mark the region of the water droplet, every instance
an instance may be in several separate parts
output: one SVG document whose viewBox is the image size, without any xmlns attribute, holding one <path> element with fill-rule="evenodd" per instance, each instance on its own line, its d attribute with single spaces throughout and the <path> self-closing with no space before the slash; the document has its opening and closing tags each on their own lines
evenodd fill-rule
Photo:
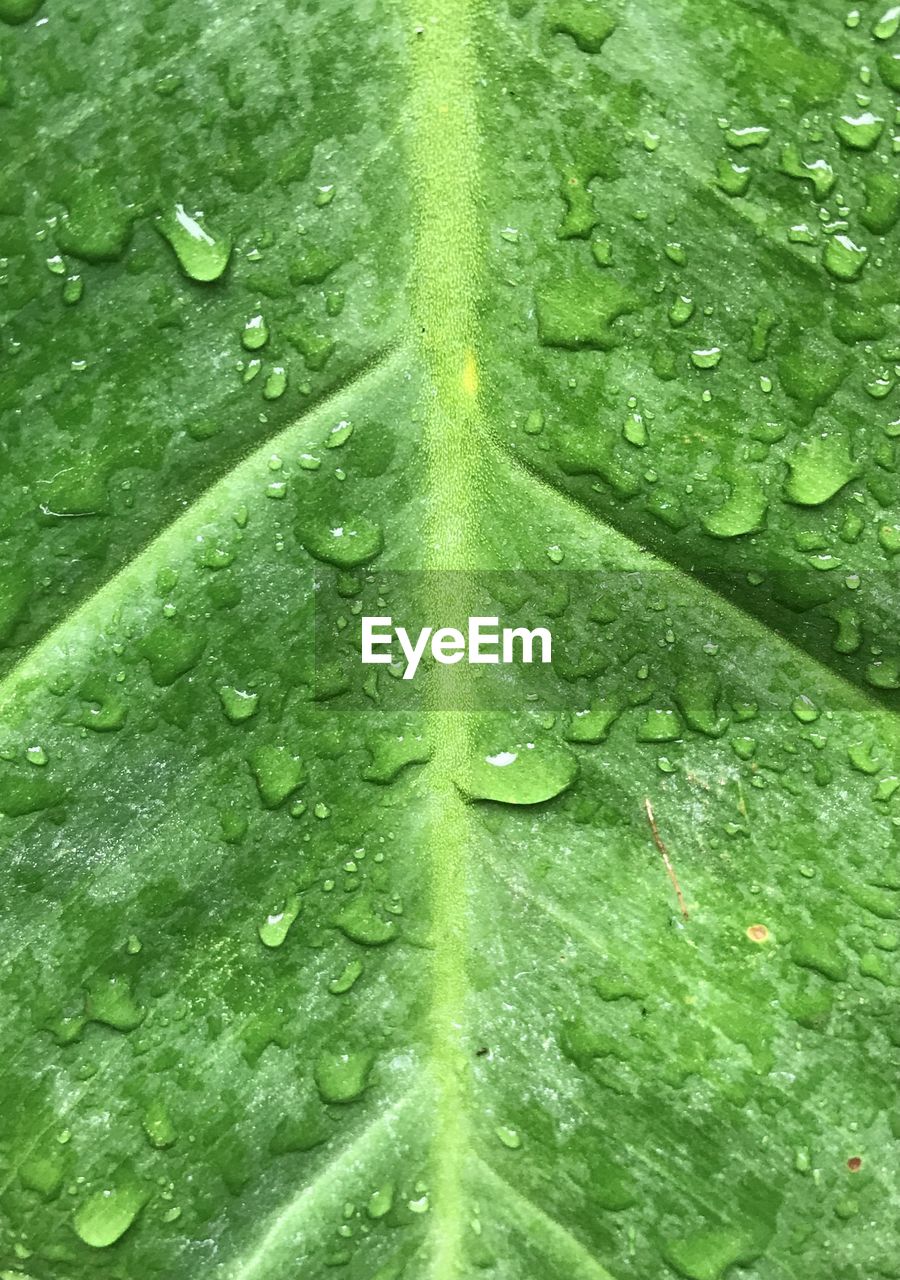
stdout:
<svg viewBox="0 0 900 1280">
<path fill-rule="evenodd" d="M 272 949 L 280 947 L 284 942 L 300 911 L 300 898 L 292 895 L 287 901 L 282 910 L 269 914 L 266 918 L 258 927 L 258 932 L 260 939 L 265 946 Z"/>
<path fill-rule="evenodd" d="M 383 548 L 383 532 L 381 526 L 363 517 L 351 521 L 343 521 L 321 526 L 303 529 L 299 534 L 301 543 L 309 553 L 318 559 L 344 569 L 364 564 L 376 557 Z"/>
<path fill-rule="evenodd" d="M 347 420 L 341 420 L 336 425 L 331 428 L 329 433 L 325 440 L 325 447 L 329 449 L 340 448 L 351 437 L 353 430 L 352 424 Z"/>
<path fill-rule="evenodd" d="M 620 317 L 638 310 L 640 305 L 639 297 L 610 276 L 593 273 L 556 278 L 537 295 L 536 304 L 539 336 L 542 345 L 570 350 L 592 349 L 608 351 L 617 346 L 620 338 L 613 325 Z"/>
<path fill-rule="evenodd" d="M 828 433 L 800 443 L 787 461 L 791 474 L 785 486 L 785 494 L 790 501 L 798 505 L 811 506 L 821 505 L 837 493 L 857 475 L 858 469 L 851 457 L 846 439 L 838 434 Z"/>
<path fill-rule="evenodd" d="M 286 370 L 283 366 L 274 366 L 267 376 L 263 388 L 263 397 L 267 400 L 274 400 L 280 398 L 284 393 L 287 387 L 288 378 Z"/>
<path fill-rule="evenodd" d="M 880 40 L 890 39 L 897 31 L 900 24 L 900 6 L 890 6 L 876 22 L 873 27 L 873 35 Z M 26 0 L 20 0 L 21 4 Z"/>
<path fill-rule="evenodd" d="M 663 1252 L 665 1260 L 683 1280 L 724 1280 L 727 1272 L 734 1266 L 748 1266 L 760 1255 L 761 1249 L 753 1237 L 738 1230 L 723 1228 L 719 1230 L 698 1232 L 685 1238 L 667 1243 Z"/>
<path fill-rule="evenodd" d="M 334 924 L 351 940 L 367 946 L 381 946 L 393 940 L 397 934 L 397 925 L 395 920 L 385 920 L 365 894 L 357 893 L 343 906 L 335 918 Z"/>
<path fill-rule="evenodd" d="M 888 88 L 896 92 L 900 92 L 900 53 L 889 54 L 885 53 L 878 56 L 876 63 L 880 77 Z"/>
<path fill-rule="evenodd" d="M 377 1220 L 385 1216 L 390 1210 L 393 1204 L 394 1196 L 394 1185 L 388 1182 L 371 1194 L 367 1207 L 367 1212 L 370 1218 Z"/>
<path fill-rule="evenodd" d="M 263 347 L 269 339 L 269 331 L 264 318 L 261 314 L 256 314 L 248 319 L 245 323 L 241 337 L 242 345 L 248 350 L 257 350 Z"/>
<path fill-rule="evenodd" d="M 866 111 L 857 116 L 844 115 L 834 125 L 835 131 L 842 142 L 851 149 L 866 151 L 873 149 L 882 135 L 885 123 L 884 119 Z"/>
<path fill-rule="evenodd" d="M 757 148 L 765 146 L 769 139 L 771 133 L 770 129 L 762 126 L 751 126 L 738 129 L 728 128 L 725 132 L 725 140 L 728 145 L 736 149 Z"/>
<path fill-rule="evenodd" d="M 95 1248 L 108 1247 L 120 1239 L 136 1219 L 147 1200 L 147 1194 L 135 1184 L 124 1184 L 118 1187 L 106 1188 L 93 1194 L 76 1209 L 73 1218 L 74 1229 L 83 1242 Z"/>
<path fill-rule="evenodd" d="M 573 754 L 560 744 L 550 741 L 494 745 L 475 753 L 457 781 L 463 793 L 473 799 L 491 800 L 507 804 L 526 805 L 541 803 L 554 797 L 570 787 L 578 774 L 578 763 Z"/>
<path fill-rule="evenodd" d="M 306 777 L 306 771 L 301 761 L 284 746 L 274 745 L 263 745 L 256 748 L 247 761 L 256 781 L 261 801 L 266 808 L 273 809 L 278 807 L 299 787 Z"/>
<path fill-rule="evenodd" d="M 79 274 L 75 274 L 68 277 L 63 284 L 61 295 L 65 305 L 74 305 L 78 303 L 83 295 L 84 289 L 84 283 L 82 278 Z"/>
<path fill-rule="evenodd" d="M 339 977 L 331 981 L 328 985 L 329 992 L 337 995 L 346 993 L 351 989 L 363 972 L 363 963 L 357 959 L 347 963 Z"/>
<path fill-rule="evenodd" d="M 637 733 L 638 742 L 657 743 L 674 741 L 681 737 L 683 729 L 680 717 L 672 708 L 649 708 Z"/>
<path fill-rule="evenodd" d="M 176 1142 L 177 1134 L 168 1111 L 162 1100 L 157 1099 L 150 1103 L 143 1114 L 141 1123 L 150 1145 L 157 1149 L 165 1149 L 172 1146 Z"/>
<path fill-rule="evenodd" d="M 862 271 L 868 256 L 868 251 L 865 247 L 858 245 L 847 236 L 842 234 L 828 238 L 823 251 L 823 263 L 826 269 L 833 278 L 842 282 L 856 281 Z"/>
<path fill-rule="evenodd" d="M 220 278 L 227 267 L 231 252 L 231 242 L 223 237 L 216 238 L 203 223 L 203 214 L 189 215 L 181 204 L 176 204 L 173 210 L 160 218 L 157 223 L 158 228 L 174 250 L 183 272 L 191 279 L 203 282 L 211 282 Z"/>
<path fill-rule="evenodd" d="M 836 948 L 834 938 L 824 933 L 806 933 L 795 938 L 791 947 L 791 959 L 800 967 L 817 972 L 827 979 L 837 982 L 846 981 L 849 973 L 849 966 L 845 954 Z"/>
<path fill-rule="evenodd" d="M 601 267 L 608 267 L 612 265 L 613 259 L 613 244 L 608 240 L 600 239 L 592 242 L 591 247 L 592 255 L 596 264 Z"/>
<path fill-rule="evenodd" d="M 692 350 L 690 354 L 691 361 L 696 368 L 706 370 L 714 368 L 720 363 L 722 353 L 720 348 L 716 347 Z"/>
<path fill-rule="evenodd" d="M 745 195 L 748 191 L 751 179 L 751 171 L 749 166 L 739 164 L 726 157 L 721 157 L 718 161 L 716 167 L 716 185 L 729 197 L 735 198 Z"/>
<path fill-rule="evenodd" d="M 97 978 L 89 985 L 85 1000 L 85 1013 L 90 1020 L 101 1023 L 123 1032 L 133 1031 L 143 1020 L 146 1012 L 135 1002 L 128 980 L 114 976 L 106 978 Z"/>
<path fill-rule="evenodd" d="M 801 695 L 792 702 L 791 707 L 792 712 L 797 719 L 803 723 L 811 723 L 815 721 L 819 718 L 820 713 L 818 709 L 809 697 L 805 695 Z"/>
<path fill-rule="evenodd" d="M 249 719 L 255 714 L 258 708 L 258 694 L 226 686 L 221 686 L 218 691 L 223 708 L 228 719 L 233 723 L 240 723 Z"/>
<path fill-rule="evenodd" d="M 315 1083 L 323 1102 L 334 1104 L 348 1103 L 359 1097 L 365 1089 L 375 1056 L 370 1050 L 338 1053 L 324 1053 L 319 1057 L 314 1070 Z"/>
<path fill-rule="evenodd" d="M 11 25 L 17 25 L 25 22 L 37 13 L 43 0 L 0 0 L 0 20 Z"/>
<path fill-rule="evenodd" d="M 589 54 L 597 54 L 616 27 L 616 21 L 609 11 L 594 4 L 587 0 L 561 0 L 554 6 L 550 29 L 552 33 L 571 37 L 578 49 Z"/>
<path fill-rule="evenodd" d="M 747 474 L 733 477 L 731 481 L 731 493 L 723 504 L 701 520 L 703 528 L 711 535 L 721 538 L 742 536 L 759 530 L 762 526 L 768 507 L 768 501 L 763 487 L 754 476 Z"/>
<path fill-rule="evenodd" d="M 649 436 L 642 414 L 634 412 L 626 418 L 622 432 L 623 436 L 628 442 L 637 447 L 645 447 L 648 442 Z"/>
<path fill-rule="evenodd" d="M 502 1144 L 507 1148 L 511 1150 L 519 1149 L 522 1145 L 522 1141 L 521 1137 L 517 1131 L 511 1128 L 504 1126 L 497 1126 L 495 1130 L 496 1135 Z"/>
<path fill-rule="evenodd" d="M 681 294 L 674 302 L 668 312 L 669 323 L 674 327 L 681 327 L 690 320 L 694 313 L 695 305 L 691 298 Z"/>
<path fill-rule="evenodd" d="M 387 733 L 374 735 L 368 740 L 367 745 L 372 757 L 371 764 L 363 770 L 362 776 L 364 780 L 386 785 L 392 783 L 404 769 L 413 764 L 426 762 L 430 759 L 431 751 L 425 738 L 411 733 L 399 735 Z"/>
<path fill-rule="evenodd" d="M 900 554 L 900 523 L 882 524 L 878 532 L 878 539 L 881 546 L 888 554 L 893 555 Z"/>
<path fill-rule="evenodd" d="M 809 162 L 803 161 L 795 144 L 789 143 L 782 150 L 780 158 L 780 170 L 789 176 L 808 181 L 812 185 L 817 199 L 822 200 L 830 193 L 836 179 L 833 169 L 825 159 L 819 159 Z"/>
<path fill-rule="evenodd" d="M 38 1193 L 46 1200 L 54 1199 L 61 1188 L 65 1174 L 65 1166 L 57 1154 L 52 1151 L 48 1153 L 35 1153 L 28 1157 L 19 1167 L 19 1178 L 23 1186 Z M 0 1273 L 0 1280 L 5 1275 L 11 1277 L 15 1276 L 17 1280 L 28 1280 L 18 1272 Z"/>
<path fill-rule="evenodd" d="M 616 698 L 602 697 L 592 701 L 588 709 L 576 712 L 572 715 L 566 728 L 565 737 L 568 742 L 597 743 L 605 739 L 612 725 L 622 712 L 624 706 Z"/>
</svg>

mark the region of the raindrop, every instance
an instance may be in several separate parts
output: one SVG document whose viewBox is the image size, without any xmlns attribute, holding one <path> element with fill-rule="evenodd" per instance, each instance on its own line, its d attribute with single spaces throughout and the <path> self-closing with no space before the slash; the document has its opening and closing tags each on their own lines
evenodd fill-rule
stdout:
<svg viewBox="0 0 900 1280">
<path fill-rule="evenodd" d="M 176 204 L 172 211 L 160 217 L 157 223 L 160 233 L 166 238 L 173 249 L 185 275 L 196 281 L 211 282 L 221 277 L 227 266 L 231 252 L 231 242 L 223 237 L 216 238 L 203 224 L 203 215 L 199 213 L 193 216 L 189 215 L 181 204 Z"/>
<path fill-rule="evenodd" d="M 92 1195 L 76 1209 L 73 1219 L 74 1229 L 83 1242 L 95 1248 L 108 1247 L 121 1238 L 135 1220 L 146 1202 L 147 1194 L 135 1184 L 100 1190 Z"/>
</svg>

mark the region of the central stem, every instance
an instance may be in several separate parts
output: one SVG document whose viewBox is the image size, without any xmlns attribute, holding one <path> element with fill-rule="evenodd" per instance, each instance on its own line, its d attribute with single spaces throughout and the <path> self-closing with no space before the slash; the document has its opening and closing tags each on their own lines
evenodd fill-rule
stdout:
<svg viewBox="0 0 900 1280">
<path fill-rule="evenodd" d="M 469 576 L 481 559 L 478 512 L 486 434 L 479 398 L 479 297 L 482 276 L 478 165 L 480 144 L 474 91 L 477 79 L 470 27 L 472 16 L 468 0 L 443 0 L 436 16 L 413 22 L 411 171 L 415 194 L 415 249 L 410 288 L 415 340 L 423 373 L 423 425 L 427 511 L 423 565 L 429 617 L 465 616 Z M 471 839 L 469 811 L 454 783 L 469 752 L 474 704 L 459 667 L 442 669 L 450 677 L 432 683 L 427 704 L 428 729 L 433 748 L 428 780 L 430 801 L 427 830 L 433 939 L 431 1053 L 437 1096 L 433 1159 L 432 1277 L 449 1280 L 461 1274 L 464 1221 L 463 1168 L 468 1144 L 468 1064 L 464 1046 L 467 934 L 466 858 Z"/>
</svg>

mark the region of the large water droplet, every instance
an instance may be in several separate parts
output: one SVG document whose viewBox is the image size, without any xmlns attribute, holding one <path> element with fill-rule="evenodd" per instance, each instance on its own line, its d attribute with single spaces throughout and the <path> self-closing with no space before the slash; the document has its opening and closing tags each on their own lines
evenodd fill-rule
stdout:
<svg viewBox="0 0 900 1280">
<path fill-rule="evenodd" d="M 868 249 L 857 244 L 846 235 L 839 234 L 828 238 L 823 253 L 823 263 L 826 269 L 833 278 L 842 282 L 856 281 L 862 271 L 868 256 Z"/>
<path fill-rule="evenodd" d="M 233 723 L 240 723 L 250 718 L 256 713 L 258 706 L 258 694 L 227 686 L 221 686 L 218 691 L 223 708 L 228 719 Z"/>
<path fill-rule="evenodd" d="M 367 946 L 380 946 L 393 940 L 397 934 L 397 925 L 395 920 L 385 920 L 375 908 L 373 903 L 362 893 L 357 893 L 341 908 L 333 923 L 351 940 Z"/>
<path fill-rule="evenodd" d="M 173 210 L 160 218 L 157 225 L 161 233 L 168 241 L 175 252 L 182 270 L 188 277 L 197 281 L 209 282 L 219 279 L 224 272 L 231 254 L 231 242 L 223 237 L 216 238 L 203 224 L 203 214 L 189 215 L 181 204 L 176 204 Z"/>
<path fill-rule="evenodd" d="M 745 535 L 761 528 L 769 504 L 760 482 L 750 474 L 733 477 L 731 494 L 719 508 L 702 519 L 703 528 L 715 537 L 728 538 Z"/>
<path fill-rule="evenodd" d="M 835 124 L 835 131 L 842 142 L 851 149 L 867 151 L 873 149 L 877 143 L 884 129 L 885 122 L 883 118 L 875 115 L 871 112 L 866 111 L 857 116 L 844 115 Z"/>
<path fill-rule="evenodd" d="M 383 548 L 383 531 L 380 525 L 362 516 L 352 520 L 338 521 L 325 525 L 300 528 L 299 533 L 300 541 L 307 551 L 317 559 L 344 569 L 361 565 L 375 558 Z"/>
<path fill-rule="evenodd" d="M 663 1253 L 665 1260 L 683 1280 L 723 1280 L 730 1268 L 736 1265 L 749 1265 L 759 1256 L 761 1249 L 758 1243 L 749 1235 L 734 1229 L 724 1228 L 719 1230 L 698 1232 L 682 1239 L 669 1242 L 665 1247 Z"/>
<path fill-rule="evenodd" d="M 321 1054 L 313 1071 L 316 1086 L 323 1101 L 331 1104 L 348 1103 L 358 1098 L 365 1088 L 375 1055 L 370 1051 Z"/>
<path fill-rule="evenodd" d="M 857 474 L 857 468 L 849 453 L 848 444 L 844 438 L 835 434 L 823 434 L 799 445 L 788 459 L 790 475 L 785 487 L 785 493 L 790 501 L 799 505 L 817 506 L 831 498 Z"/>
<path fill-rule="evenodd" d="M 284 746 L 272 745 L 262 745 L 254 750 L 248 760 L 249 765 L 257 784 L 260 797 L 264 806 L 270 809 L 278 808 L 305 779 L 306 771 L 301 761 Z"/>
<path fill-rule="evenodd" d="M 143 1010 L 135 1001 L 127 980 L 115 977 L 104 979 L 98 978 L 91 983 L 85 1001 L 85 1012 L 91 1020 L 102 1023 L 123 1032 L 131 1031 L 141 1023 L 145 1015 Z"/>
<path fill-rule="evenodd" d="M 589 0 L 562 0 L 554 5 L 550 30 L 555 33 L 570 36 L 580 50 L 586 53 L 593 54 L 599 53 L 604 43 L 616 28 L 616 20 L 608 10 L 593 3 Z"/>
<path fill-rule="evenodd" d="M 23 23 L 33 16 L 40 7 L 42 0 L 0 0 L 0 20 L 12 25 Z"/>
<path fill-rule="evenodd" d="M 578 761 L 566 747 L 551 741 L 538 742 L 494 743 L 487 749 L 476 750 L 456 781 L 463 793 L 469 798 L 491 800 L 509 804 L 526 805 L 544 802 L 558 795 L 571 786 L 578 772 Z"/>
<path fill-rule="evenodd" d="M 132 1224 L 148 1198 L 146 1193 L 135 1184 L 124 1184 L 118 1187 L 104 1189 L 95 1193 L 76 1209 L 73 1219 L 75 1231 L 84 1243 L 96 1248 L 108 1247 L 120 1239 Z"/>
</svg>

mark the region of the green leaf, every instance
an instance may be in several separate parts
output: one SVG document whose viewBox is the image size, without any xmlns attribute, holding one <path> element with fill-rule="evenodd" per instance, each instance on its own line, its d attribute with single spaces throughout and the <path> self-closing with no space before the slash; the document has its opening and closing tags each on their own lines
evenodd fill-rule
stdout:
<svg viewBox="0 0 900 1280">
<path fill-rule="evenodd" d="M 0 444 L 3 464 L 0 617 L 0 826 L 4 928 L 0 942 L 0 1272 L 43 1280 L 119 1277 L 398 1280 L 896 1279 L 900 910 L 897 291 L 896 14 L 821 3 L 445 0 L 421 11 L 402 2 L 93 4 L 0 0 Z M 480 615 L 553 633 L 552 663 L 496 665 L 361 666 L 359 618 L 388 615 L 414 635 Z"/>
</svg>

